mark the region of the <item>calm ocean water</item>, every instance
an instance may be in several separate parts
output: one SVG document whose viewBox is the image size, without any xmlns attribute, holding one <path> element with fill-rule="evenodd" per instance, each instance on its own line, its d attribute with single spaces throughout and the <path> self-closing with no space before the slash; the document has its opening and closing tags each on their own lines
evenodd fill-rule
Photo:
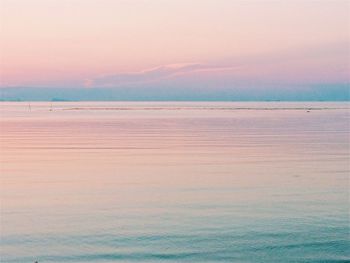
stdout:
<svg viewBox="0 0 350 263">
<path fill-rule="evenodd" d="M 349 103 L 182 103 L 158 102 L 150 103 L 92 102 L 70 103 L 66 102 L 14 103 L 1 102 L 0 106 L 1 162 L 1 262 L 230 262 L 350 262 L 349 235 Z"/>
</svg>

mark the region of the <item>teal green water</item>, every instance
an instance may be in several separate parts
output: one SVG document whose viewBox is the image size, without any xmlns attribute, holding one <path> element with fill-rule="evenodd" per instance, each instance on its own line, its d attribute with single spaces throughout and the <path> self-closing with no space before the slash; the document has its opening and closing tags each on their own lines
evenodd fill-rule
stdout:
<svg viewBox="0 0 350 263">
<path fill-rule="evenodd" d="M 349 103 L 144 103 L 92 102 L 68 103 L 1 103 L 1 262 L 242 262 L 350 262 L 349 219 Z"/>
</svg>

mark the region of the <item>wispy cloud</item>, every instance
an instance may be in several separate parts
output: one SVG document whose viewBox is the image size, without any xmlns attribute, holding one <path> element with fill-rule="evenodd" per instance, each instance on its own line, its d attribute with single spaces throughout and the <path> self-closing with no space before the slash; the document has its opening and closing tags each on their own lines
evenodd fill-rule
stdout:
<svg viewBox="0 0 350 263">
<path fill-rule="evenodd" d="M 177 76 L 196 72 L 213 71 L 220 71 L 231 70 L 236 67 L 216 66 L 198 63 L 181 63 L 179 64 L 173 64 L 163 65 L 148 69 L 136 72 L 117 73 L 115 74 L 107 75 L 85 80 L 84 84 L 87 87 L 95 86 L 96 87 L 114 87 L 122 85 L 134 84 L 141 83 L 148 83 L 157 81 Z"/>
<path fill-rule="evenodd" d="M 325 45 L 321 45 L 276 51 L 269 53 L 228 57 L 204 63 L 186 63 L 162 65 L 135 72 L 123 72 L 95 77 L 84 80 L 84 87 L 128 87 L 153 86 L 165 87 L 173 86 L 176 88 L 195 86 L 199 87 L 211 85 L 216 88 L 219 85 L 229 87 L 233 87 L 238 84 L 242 84 L 258 86 L 270 84 L 290 84 L 301 83 L 305 84 L 316 83 L 349 83 L 349 59 L 350 51 L 348 42 L 338 42 Z"/>
</svg>

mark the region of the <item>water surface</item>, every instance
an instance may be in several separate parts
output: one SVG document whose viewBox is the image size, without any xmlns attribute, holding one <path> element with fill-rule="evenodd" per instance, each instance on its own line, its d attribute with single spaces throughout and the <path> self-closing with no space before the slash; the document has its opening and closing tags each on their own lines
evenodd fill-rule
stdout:
<svg viewBox="0 0 350 263">
<path fill-rule="evenodd" d="M 105 102 L 58 102 L 16 103 L 2 102 L 1 107 L 1 168 L 1 262 L 148 262 L 346 262 L 350 260 L 349 239 L 349 103 L 239 103 Z"/>
</svg>

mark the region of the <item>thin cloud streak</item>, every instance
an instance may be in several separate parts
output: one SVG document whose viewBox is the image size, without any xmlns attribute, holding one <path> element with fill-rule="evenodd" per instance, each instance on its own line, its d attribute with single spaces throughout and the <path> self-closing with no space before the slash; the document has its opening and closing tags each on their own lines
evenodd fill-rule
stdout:
<svg viewBox="0 0 350 263">
<path fill-rule="evenodd" d="M 350 63 L 349 65 L 350 53 L 349 42 L 338 42 L 325 45 L 306 47 L 293 50 L 286 50 L 270 54 L 266 54 L 237 57 L 228 57 L 214 61 L 209 61 L 205 63 L 189 63 L 171 64 L 163 65 L 135 72 L 118 73 L 89 78 L 84 81 L 84 87 L 111 87 L 146 86 L 150 84 L 163 86 L 165 84 L 177 83 L 186 86 L 190 85 L 201 86 L 213 81 L 219 84 L 223 80 L 230 83 L 232 87 L 237 84 L 252 84 L 256 85 L 277 83 L 286 84 L 286 85 L 296 83 L 302 84 L 331 83 L 349 83 L 349 77 Z"/>
<path fill-rule="evenodd" d="M 238 67 L 228 66 L 214 66 L 205 64 L 197 63 L 182 63 L 178 64 L 173 64 L 163 65 L 156 67 L 143 70 L 138 72 L 116 73 L 118 74 L 107 75 L 91 79 L 84 80 L 85 87 L 116 87 L 122 85 L 134 84 L 141 83 L 149 83 L 159 81 L 165 79 L 187 74 L 199 72 L 212 72 L 232 70 L 236 69 Z"/>
</svg>

